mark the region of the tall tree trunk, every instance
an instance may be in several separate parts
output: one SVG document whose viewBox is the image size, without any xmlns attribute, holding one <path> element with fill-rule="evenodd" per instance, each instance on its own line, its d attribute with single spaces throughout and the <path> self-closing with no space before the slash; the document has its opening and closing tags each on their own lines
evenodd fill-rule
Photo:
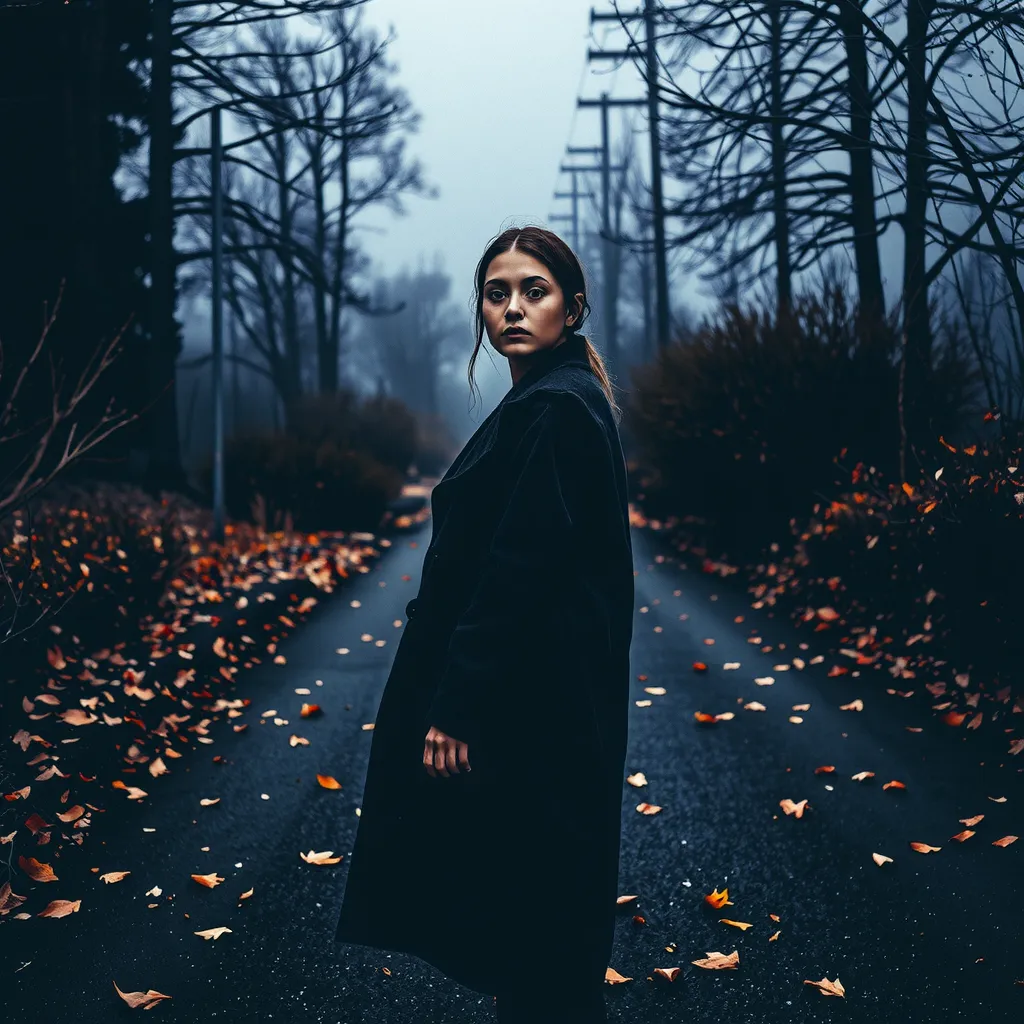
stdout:
<svg viewBox="0 0 1024 1024">
<path fill-rule="evenodd" d="M 340 193 L 338 205 L 338 220 L 332 288 L 331 322 L 327 352 L 326 379 L 330 385 L 329 391 L 336 391 L 339 383 L 338 365 L 340 349 L 340 321 L 344 304 L 344 283 L 350 197 L 349 192 L 349 153 L 347 141 L 343 135 L 339 158 Z M 347 111 L 347 85 L 342 85 L 343 109 Z"/>
<path fill-rule="evenodd" d="M 285 407 L 286 421 L 290 427 L 295 403 L 302 393 L 301 350 L 298 334 L 297 300 L 293 262 L 293 230 L 287 178 L 287 161 L 285 157 L 285 148 L 282 141 L 278 151 L 279 158 L 277 170 L 280 236 L 277 250 L 282 272 L 282 338 L 284 353 L 283 369 L 285 376 Z"/>
<path fill-rule="evenodd" d="M 873 110 L 869 84 L 869 69 L 862 16 L 863 0 L 855 5 L 852 1 L 839 4 L 839 16 L 844 37 L 848 76 L 851 144 L 849 152 L 852 230 L 861 316 L 869 329 L 866 338 L 873 336 L 870 327 L 878 323 L 884 315 L 885 304 L 878 247 L 872 136 L 872 120 Z"/>
<path fill-rule="evenodd" d="M 770 0 L 770 68 L 771 90 L 770 103 L 772 120 L 771 129 L 773 205 L 777 268 L 778 312 L 780 319 L 789 314 L 792 306 L 792 279 L 790 234 L 786 182 L 786 150 L 782 127 L 783 105 L 782 82 L 782 0 Z"/>
<path fill-rule="evenodd" d="M 926 215 L 928 196 L 928 159 L 927 120 L 928 100 L 926 79 L 927 67 L 926 41 L 935 0 L 907 0 L 907 95 L 908 117 L 906 139 L 906 206 L 904 226 L 903 323 L 906 339 L 905 407 L 910 441 L 922 440 L 927 428 L 925 420 L 931 370 L 932 337 L 929 320 L 926 257 Z"/>
<path fill-rule="evenodd" d="M 149 484 L 175 486 L 184 479 L 180 459 L 175 377 L 175 363 L 182 347 L 175 315 L 175 288 L 176 262 L 173 247 L 172 169 L 173 157 L 172 121 L 173 117 L 171 64 L 172 52 L 172 0 L 152 0 L 152 42 L 149 135 L 150 274 L 150 310 L 151 352 L 147 361 L 149 398 L 156 401 L 147 414 L 150 443 Z"/>
<path fill-rule="evenodd" d="M 323 394 L 332 393 L 337 390 L 336 370 L 333 380 L 327 368 L 332 364 L 328 342 L 325 271 L 327 264 L 325 189 L 322 140 L 320 136 L 314 140 L 310 154 L 313 185 L 315 228 L 315 273 L 313 283 L 313 298 L 315 323 L 318 384 L 318 391 Z M 317 127 L 323 124 L 322 112 L 318 108 Z M 336 358 L 333 362 L 336 367 Z"/>
</svg>

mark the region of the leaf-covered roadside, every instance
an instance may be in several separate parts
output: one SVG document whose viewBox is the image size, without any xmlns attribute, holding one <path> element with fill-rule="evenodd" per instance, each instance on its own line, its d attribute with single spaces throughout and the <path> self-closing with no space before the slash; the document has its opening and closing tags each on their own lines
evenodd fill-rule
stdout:
<svg viewBox="0 0 1024 1024">
<path fill-rule="evenodd" d="M 755 607 L 783 613 L 800 629 L 826 634 L 831 658 L 830 675 L 879 673 L 889 692 L 908 699 L 926 700 L 945 726 L 977 731 L 1010 756 L 1024 752 L 1024 688 L 1014 670 L 1024 639 L 1018 625 L 1024 615 L 1024 592 L 1012 582 L 1024 573 L 1024 480 L 1020 479 L 1021 446 L 1004 438 L 959 448 L 940 438 L 941 464 L 925 466 L 916 482 L 885 483 L 876 469 L 859 462 L 848 471 L 849 486 L 816 505 L 804 522 L 792 521 L 789 548 L 773 542 L 758 561 L 734 565 L 728 555 L 711 555 L 701 520 L 689 516 L 657 521 L 635 511 L 634 524 L 667 531 L 679 552 L 699 558 L 703 571 L 743 580 Z"/>
<path fill-rule="evenodd" d="M 321 594 L 330 594 L 351 575 L 366 573 L 390 541 L 369 533 L 269 534 L 243 524 L 229 526 L 223 548 L 212 542 L 202 516 L 178 509 L 171 524 L 139 493 L 119 499 L 117 520 L 69 507 L 46 509 L 46 531 L 14 538 L 5 551 L 5 565 L 15 571 L 19 544 L 23 557 L 41 561 L 40 541 L 57 542 L 45 575 L 35 580 L 40 602 L 55 593 L 61 612 L 41 631 L 45 642 L 20 643 L 15 658 L 6 658 L 2 708 L 5 729 L 0 845 L 17 847 L 16 862 L 25 876 L 44 881 L 51 864 L 83 845 L 89 830 L 115 799 L 140 800 L 149 797 L 148 781 L 167 772 L 167 760 L 190 757 L 228 727 L 243 732 L 248 699 L 233 698 L 233 686 L 243 671 L 268 660 L 284 665 L 277 644 L 315 609 Z M 25 902 L 12 878 L 0 885 L 0 920 Z M 165 574 L 168 580 L 153 609 L 135 619 L 130 612 Z M 94 608 L 122 610 L 104 627 Z M 71 912 L 59 899 L 45 909 L 54 917 Z M 149 551 L 160 552 L 155 573 Z M 46 848 L 45 858 L 29 854 Z"/>
</svg>

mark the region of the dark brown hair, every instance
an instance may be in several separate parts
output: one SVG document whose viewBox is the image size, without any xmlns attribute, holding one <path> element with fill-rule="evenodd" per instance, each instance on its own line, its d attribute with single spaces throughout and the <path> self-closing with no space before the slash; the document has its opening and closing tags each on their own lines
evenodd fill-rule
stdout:
<svg viewBox="0 0 1024 1024">
<path fill-rule="evenodd" d="M 476 343 L 468 366 L 468 377 L 471 389 L 475 383 L 473 372 L 485 330 L 483 314 L 483 288 L 487 268 L 495 257 L 514 248 L 538 260 L 551 272 L 562 291 L 566 304 L 566 314 L 575 308 L 575 295 L 580 292 L 584 295 L 582 316 L 565 330 L 571 335 L 576 334 L 590 311 L 584 270 L 578 258 L 569 245 L 555 233 L 538 226 L 529 226 L 504 230 L 490 242 L 477 265 L 474 286 L 474 298 Z M 611 384 L 602 358 L 588 337 L 583 335 L 590 367 L 597 377 L 612 409 L 616 422 L 621 419 L 621 411 L 614 399 Z"/>
</svg>

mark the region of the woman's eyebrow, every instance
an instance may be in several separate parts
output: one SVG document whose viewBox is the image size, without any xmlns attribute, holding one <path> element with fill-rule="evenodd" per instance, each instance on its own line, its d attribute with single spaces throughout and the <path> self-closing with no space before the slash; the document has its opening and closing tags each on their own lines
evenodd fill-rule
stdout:
<svg viewBox="0 0 1024 1024">
<path fill-rule="evenodd" d="M 541 281 L 548 283 L 546 278 L 540 275 L 534 275 L 523 278 L 521 283 L 525 285 L 529 282 L 534 281 Z M 492 278 L 485 283 L 485 287 L 495 284 L 507 284 L 506 280 L 502 278 Z"/>
</svg>

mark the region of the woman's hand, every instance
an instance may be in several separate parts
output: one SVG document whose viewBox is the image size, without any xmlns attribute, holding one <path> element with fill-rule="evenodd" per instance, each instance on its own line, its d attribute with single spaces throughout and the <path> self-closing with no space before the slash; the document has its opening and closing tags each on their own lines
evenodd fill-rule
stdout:
<svg viewBox="0 0 1024 1024">
<path fill-rule="evenodd" d="M 468 759 L 468 745 L 431 726 L 425 738 L 423 762 L 429 775 L 434 778 L 438 774 L 447 778 L 450 773 L 460 774 L 460 766 L 468 772 L 471 768 Z"/>
</svg>

